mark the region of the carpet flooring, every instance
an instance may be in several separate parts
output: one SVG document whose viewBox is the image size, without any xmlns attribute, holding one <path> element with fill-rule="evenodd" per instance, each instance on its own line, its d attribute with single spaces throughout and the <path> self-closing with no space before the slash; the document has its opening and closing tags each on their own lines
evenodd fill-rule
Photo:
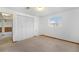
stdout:
<svg viewBox="0 0 79 59">
<path fill-rule="evenodd" d="M 4 43 L 5 44 L 0 44 L 0 52 L 79 52 L 79 44 L 76 44 L 68 42 L 61 40 L 56 39 L 43 36 L 36 36 L 38 37 L 34 37 L 20 41 L 16 42 L 17 43 L 13 43 L 10 41 L 7 42 L 6 40 L 7 43 L 6 44 Z"/>
</svg>

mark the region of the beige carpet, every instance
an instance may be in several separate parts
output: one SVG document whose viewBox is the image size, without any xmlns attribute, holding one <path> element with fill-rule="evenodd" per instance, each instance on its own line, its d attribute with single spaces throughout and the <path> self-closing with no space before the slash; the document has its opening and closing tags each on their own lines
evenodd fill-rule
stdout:
<svg viewBox="0 0 79 59">
<path fill-rule="evenodd" d="M 12 43 L 12 37 L 6 37 L 0 40 L 0 45 L 7 44 L 8 43 Z"/>
<path fill-rule="evenodd" d="M 0 51 L 3 52 L 78 52 L 79 50 L 79 45 L 77 44 L 72 43 L 64 41 L 51 38 L 43 36 L 37 36 L 39 37 L 35 37 L 28 39 L 24 40 L 14 43 L 5 44 L 2 46 L 0 46 Z"/>
</svg>

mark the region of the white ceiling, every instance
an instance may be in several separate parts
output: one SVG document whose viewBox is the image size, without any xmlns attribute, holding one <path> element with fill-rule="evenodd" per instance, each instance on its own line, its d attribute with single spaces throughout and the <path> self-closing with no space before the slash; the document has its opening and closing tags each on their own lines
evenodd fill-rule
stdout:
<svg viewBox="0 0 79 59">
<path fill-rule="evenodd" d="M 57 13 L 69 10 L 74 9 L 77 7 L 44 7 L 46 8 L 42 11 L 37 11 L 35 7 L 30 7 L 30 9 L 28 9 L 25 7 L 6 7 L 8 8 L 16 11 L 21 12 L 35 16 L 45 16 Z"/>
</svg>

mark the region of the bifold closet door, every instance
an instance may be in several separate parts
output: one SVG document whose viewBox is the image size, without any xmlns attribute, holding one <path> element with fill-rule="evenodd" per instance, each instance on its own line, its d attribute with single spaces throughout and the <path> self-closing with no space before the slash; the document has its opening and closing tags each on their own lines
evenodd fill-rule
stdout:
<svg viewBox="0 0 79 59">
<path fill-rule="evenodd" d="M 23 24 L 22 23 L 23 26 L 23 30 L 22 28 L 23 34 L 23 39 L 29 38 L 33 36 L 34 36 L 34 18 L 30 17 L 23 17 L 24 20 L 22 22 Z M 24 19 L 24 18 L 25 18 L 26 19 Z"/>
<path fill-rule="evenodd" d="M 18 41 L 26 39 L 31 37 L 34 36 L 34 19 L 35 18 L 26 16 L 18 15 L 17 14 L 16 20 L 15 18 L 13 25 L 14 23 L 14 27 L 12 28 L 14 28 L 13 32 L 14 34 L 13 33 L 14 41 Z"/>
</svg>

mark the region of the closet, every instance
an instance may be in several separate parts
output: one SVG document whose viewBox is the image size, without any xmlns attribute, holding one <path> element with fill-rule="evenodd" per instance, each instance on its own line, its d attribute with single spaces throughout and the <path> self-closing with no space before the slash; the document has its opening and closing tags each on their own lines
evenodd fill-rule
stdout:
<svg viewBox="0 0 79 59">
<path fill-rule="evenodd" d="M 13 26 L 13 37 L 14 39 L 12 40 L 17 41 L 18 41 L 26 39 L 34 36 L 34 17 L 26 16 L 28 15 L 21 15 L 17 14 L 16 17 L 16 19 L 12 22 L 14 23 Z"/>
</svg>

